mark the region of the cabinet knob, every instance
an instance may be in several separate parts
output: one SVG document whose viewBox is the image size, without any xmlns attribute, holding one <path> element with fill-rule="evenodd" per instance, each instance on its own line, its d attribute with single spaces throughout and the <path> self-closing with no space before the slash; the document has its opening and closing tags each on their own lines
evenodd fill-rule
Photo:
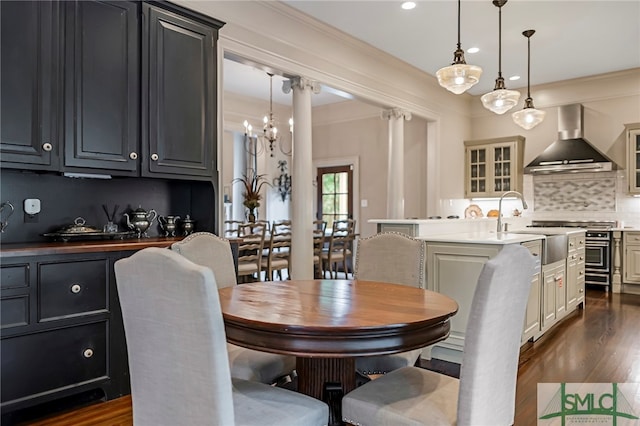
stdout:
<svg viewBox="0 0 640 426">
<path fill-rule="evenodd" d="M 151 156 L 151 160 L 156 161 L 157 161 L 159 157 L 158 154 L 154 153 Z"/>
<path fill-rule="evenodd" d="M 75 284 L 71 286 L 71 292 L 75 294 L 80 293 L 81 289 L 81 286 L 79 284 Z"/>
<path fill-rule="evenodd" d="M 583 287 L 582 289 L 581 287 L 579 290 L 580 293 L 583 293 L 584 291 Z"/>
<path fill-rule="evenodd" d="M 94 353 L 92 349 L 90 348 L 88 348 L 83 351 L 83 356 L 86 358 L 90 358 L 92 357 Z"/>
<path fill-rule="evenodd" d="M 138 158 L 138 154 L 135 152 L 131 152 L 129 155 L 130 159 L 135 160 Z"/>
<path fill-rule="evenodd" d="M 42 145 L 43 150 L 47 152 L 53 151 L 52 150 L 53 147 L 52 144 L 47 142 Z"/>
</svg>

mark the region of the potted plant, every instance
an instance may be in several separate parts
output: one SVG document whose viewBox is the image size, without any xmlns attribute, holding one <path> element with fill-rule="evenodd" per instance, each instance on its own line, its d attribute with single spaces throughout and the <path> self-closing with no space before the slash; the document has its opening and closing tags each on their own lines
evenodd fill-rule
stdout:
<svg viewBox="0 0 640 426">
<path fill-rule="evenodd" d="M 250 171 L 241 178 L 234 179 L 234 182 L 237 181 L 241 182 L 244 186 L 244 194 L 243 192 L 244 199 L 243 204 L 248 210 L 248 218 L 249 222 L 255 222 L 256 218 L 256 210 L 260 205 L 261 196 L 260 191 L 264 184 L 269 185 L 269 183 L 266 179 L 264 174 L 258 174 L 254 171 Z"/>
</svg>

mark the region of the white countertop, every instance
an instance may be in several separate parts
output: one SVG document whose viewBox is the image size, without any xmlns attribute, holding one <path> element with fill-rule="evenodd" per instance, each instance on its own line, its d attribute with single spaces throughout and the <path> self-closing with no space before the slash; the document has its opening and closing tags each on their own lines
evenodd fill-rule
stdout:
<svg viewBox="0 0 640 426">
<path fill-rule="evenodd" d="M 582 228 L 570 227 L 527 227 L 529 228 L 514 229 L 510 229 L 508 233 L 522 233 L 531 234 L 554 235 L 567 235 L 581 233 L 586 233 L 586 229 Z"/>
<path fill-rule="evenodd" d="M 459 233 L 415 237 L 428 242 L 441 242 L 460 243 L 483 244 L 503 245 L 512 244 L 519 244 L 524 242 L 545 239 L 545 235 L 541 234 L 534 234 L 510 232 L 504 232 L 500 233 L 492 232 L 465 232 Z"/>
</svg>

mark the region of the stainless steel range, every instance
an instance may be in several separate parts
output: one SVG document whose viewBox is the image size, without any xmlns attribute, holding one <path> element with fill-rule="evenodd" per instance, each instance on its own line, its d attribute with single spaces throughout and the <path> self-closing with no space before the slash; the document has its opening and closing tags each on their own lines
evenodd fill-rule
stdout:
<svg viewBox="0 0 640 426">
<path fill-rule="evenodd" d="M 536 220 L 532 222 L 531 227 L 578 227 L 586 229 L 585 248 L 585 283 L 591 285 L 606 286 L 608 290 L 611 283 L 611 258 L 612 236 L 611 230 L 615 225 L 615 221 L 576 221 L 554 220 Z"/>
</svg>

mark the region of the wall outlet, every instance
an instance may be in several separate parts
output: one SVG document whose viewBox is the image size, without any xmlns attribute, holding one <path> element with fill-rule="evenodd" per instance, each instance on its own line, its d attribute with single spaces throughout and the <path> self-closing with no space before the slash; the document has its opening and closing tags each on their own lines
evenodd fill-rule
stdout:
<svg viewBox="0 0 640 426">
<path fill-rule="evenodd" d="M 39 199 L 26 199 L 24 202 L 24 212 L 29 215 L 34 215 L 40 213 L 41 209 L 41 203 Z"/>
</svg>

